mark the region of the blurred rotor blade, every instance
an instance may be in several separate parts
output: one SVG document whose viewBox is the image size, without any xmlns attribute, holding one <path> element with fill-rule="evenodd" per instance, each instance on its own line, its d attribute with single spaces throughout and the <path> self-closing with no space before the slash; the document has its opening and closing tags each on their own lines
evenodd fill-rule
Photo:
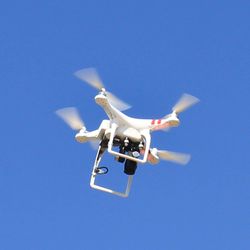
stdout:
<svg viewBox="0 0 250 250">
<path fill-rule="evenodd" d="M 164 132 L 169 132 L 171 128 L 169 127 L 167 127 L 161 130 Z"/>
<path fill-rule="evenodd" d="M 86 82 L 93 87 L 101 91 L 103 89 L 104 89 L 104 85 L 95 68 L 87 68 L 75 72 L 74 75 L 80 79 Z M 111 93 L 104 90 L 109 100 L 111 104 L 119 110 L 122 111 L 130 108 L 131 106 L 121 100 Z"/>
<path fill-rule="evenodd" d="M 99 148 L 100 140 L 92 140 L 94 141 L 89 141 L 90 144 L 92 149 L 97 150 Z"/>
<path fill-rule="evenodd" d="M 83 128 L 85 126 L 83 121 L 82 121 L 78 112 L 76 108 L 74 107 L 68 107 L 66 108 L 60 109 L 55 112 L 58 116 L 62 119 L 74 130 L 79 130 Z"/>
<path fill-rule="evenodd" d="M 161 159 L 170 161 L 184 165 L 188 163 L 191 158 L 191 155 L 187 154 L 174 152 L 170 151 L 162 150 L 157 150 L 157 154 L 159 157 Z"/>
<path fill-rule="evenodd" d="M 118 110 L 123 111 L 128 109 L 132 107 L 131 106 L 118 98 L 116 96 L 109 92 L 106 92 L 107 97 L 108 99 L 111 104 L 112 105 L 118 109 Z"/>
<path fill-rule="evenodd" d="M 191 95 L 187 94 L 183 94 L 179 101 L 178 101 L 172 109 L 173 111 L 174 112 L 178 114 L 178 113 L 182 112 L 193 105 L 199 102 L 199 99 Z"/>
<path fill-rule="evenodd" d="M 78 71 L 77 71 L 73 74 L 78 78 L 86 82 L 93 87 L 99 90 L 100 90 L 105 87 L 104 86 L 101 79 L 98 74 L 95 68 L 85 68 L 87 69 L 82 69 Z"/>
</svg>

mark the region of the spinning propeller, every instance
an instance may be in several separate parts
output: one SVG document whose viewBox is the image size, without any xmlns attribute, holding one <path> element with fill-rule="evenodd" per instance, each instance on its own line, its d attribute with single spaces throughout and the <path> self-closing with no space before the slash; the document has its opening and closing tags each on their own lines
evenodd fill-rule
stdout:
<svg viewBox="0 0 250 250">
<path fill-rule="evenodd" d="M 184 165 L 188 163 L 190 161 L 191 157 L 191 155 L 187 154 L 174 152 L 165 150 L 159 150 L 155 149 L 157 150 L 157 154 L 160 159 L 165 160 L 171 161 L 177 163 Z M 177 115 L 182 112 L 189 108 L 195 104 L 199 102 L 199 99 L 191 95 L 187 94 L 183 94 L 177 103 L 173 106 L 172 110 L 173 114 Z M 166 128 L 162 130 L 168 131 L 169 129 L 170 128 Z M 170 115 L 168 115 L 164 117 L 168 117 Z"/>
<path fill-rule="evenodd" d="M 118 110 L 123 111 L 132 107 L 126 103 L 118 98 L 110 92 L 106 91 L 104 85 L 95 68 L 87 68 L 75 72 L 74 75 L 81 80 L 85 81 L 87 83 L 98 90 L 104 93 L 108 98 L 111 104 L 112 105 L 118 109 Z"/>
<path fill-rule="evenodd" d="M 157 148 L 157 154 L 160 159 L 174 162 L 180 164 L 184 165 L 188 163 L 191 158 L 191 155 L 187 154 L 174 152 L 165 150 L 158 150 Z"/>
<path fill-rule="evenodd" d="M 164 116 L 164 118 L 168 118 L 169 116 L 174 115 L 176 116 L 180 113 L 184 111 L 189 108 L 195 104 L 199 102 L 199 99 L 191 95 L 187 94 L 183 94 L 177 103 L 173 106 L 172 110 L 172 114 Z M 166 132 L 169 131 L 170 128 L 168 127 L 161 129 Z"/>
<path fill-rule="evenodd" d="M 80 117 L 78 110 L 74 107 L 67 107 L 58 110 L 55 112 L 66 124 L 74 130 L 79 130 L 83 129 L 83 131 L 86 131 L 86 128 L 84 123 Z M 90 141 L 89 142 L 91 146 L 93 149 L 97 149 L 99 145 L 99 141 L 97 138 L 96 140 Z"/>
<path fill-rule="evenodd" d="M 181 98 L 179 100 L 174 106 L 172 109 L 173 113 L 178 114 L 184 111 L 189 108 L 195 104 L 199 102 L 199 99 L 191 95 L 187 94 L 183 94 Z"/>
<path fill-rule="evenodd" d="M 66 124 L 74 130 L 79 130 L 85 127 L 85 125 L 83 121 L 81 119 L 78 110 L 74 107 L 66 107 L 68 108 L 63 108 L 58 110 L 55 112 L 61 119 L 65 121 Z"/>
</svg>

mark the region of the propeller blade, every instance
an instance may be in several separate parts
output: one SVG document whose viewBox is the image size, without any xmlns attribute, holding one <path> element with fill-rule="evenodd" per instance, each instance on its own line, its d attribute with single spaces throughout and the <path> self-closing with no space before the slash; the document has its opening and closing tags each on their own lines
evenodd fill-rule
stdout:
<svg viewBox="0 0 250 250">
<path fill-rule="evenodd" d="M 106 92 L 107 97 L 111 105 L 112 105 L 118 109 L 118 110 L 123 111 L 128 109 L 132 107 L 131 106 L 118 98 L 116 96 L 109 92 Z"/>
<path fill-rule="evenodd" d="M 55 112 L 61 119 L 65 121 L 65 123 L 69 125 L 73 130 L 79 130 L 86 126 L 84 124 L 84 123 L 81 119 L 79 114 L 76 108 L 74 107 L 68 107 L 66 108 L 60 109 Z"/>
<path fill-rule="evenodd" d="M 110 92 L 106 91 L 104 85 L 95 68 L 85 68 L 87 69 L 82 69 L 78 71 L 77 71 L 73 74 L 80 79 L 86 82 L 93 87 L 101 91 L 104 91 L 104 92 L 107 96 L 111 104 L 119 110 L 122 111 L 123 111 L 128 109 L 132 107 L 126 103 L 118 98 Z"/>
<path fill-rule="evenodd" d="M 105 87 L 104 86 L 101 79 L 98 74 L 98 73 L 95 68 L 85 68 L 87 69 L 82 69 L 78 71 L 75 72 L 74 75 L 81 80 L 85 81 L 86 82 L 93 87 L 99 90 L 100 90 Z"/>
<path fill-rule="evenodd" d="M 190 107 L 199 102 L 199 99 L 191 95 L 187 94 L 183 94 L 179 101 L 178 101 L 172 109 L 172 111 L 176 113 L 177 114 L 184 111 L 185 110 Z"/>
<path fill-rule="evenodd" d="M 100 144 L 100 140 L 92 140 L 94 141 L 89 141 L 90 145 L 93 150 L 97 150 L 98 149 Z"/>
<path fill-rule="evenodd" d="M 187 154 L 174 152 L 165 150 L 157 150 L 157 154 L 161 160 L 162 159 L 165 160 L 170 161 L 184 165 L 188 163 L 190 161 L 191 157 L 191 155 Z"/>
</svg>

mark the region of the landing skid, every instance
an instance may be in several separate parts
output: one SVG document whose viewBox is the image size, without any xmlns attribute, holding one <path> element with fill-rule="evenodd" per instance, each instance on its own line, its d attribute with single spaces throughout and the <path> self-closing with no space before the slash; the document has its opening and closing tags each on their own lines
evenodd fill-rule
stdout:
<svg viewBox="0 0 250 250">
<path fill-rule="evenodd" d="M 90 181 L 90 186 L 95 189 L 101 191 L 109 193 L 115 195 L 125 198 L 129 195 L 132 183 L 133 177 L 133 175 L 128 175 L 127 183 L 125 191 L 123 192 L 116 191 L 99 185 L 95 184 L 96 178 L 98 174 L 98 169 L 100 169 L 99 165 L 101 161 L 102 157 L 104 153 L 107 148 L 100 143 L 96 156 L 96 157 L 93 168 Z"/>
</svg>

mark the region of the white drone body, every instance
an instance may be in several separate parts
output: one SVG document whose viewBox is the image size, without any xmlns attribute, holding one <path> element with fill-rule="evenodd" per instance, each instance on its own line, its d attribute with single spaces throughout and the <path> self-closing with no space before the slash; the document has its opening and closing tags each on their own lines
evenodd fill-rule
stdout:
<svg viewBox="0 0 250 250">
<path fill-rule="evenodd" d="M 139 119 L 130 117 L 121 112 L 131 107 L 110 93 L 106 91 L 95 69 L 89 68 L 76 71 L 75 75 L 100 91 L 95 97 L 96 103 L 101 106 L 110 120 L 103 120 L 98 129 L 90 132 L 86 128 L 79 115 L 76 109 L 71 107 L 58 110 L 56 112 L 72 129 L 80 131 L 75 136 L 76 140 L 81 143 L 85 142 L 100 141 L 99 146 L 94 164 L 90 182 L 90 186 L 96 189 L 123 197 L 127 197 L 129 194 L 133 177 L 137 167 L 137 163 L 144 163 L 148 162 L 152 164 L 157 164 L 160 159 L 172 161 L 181 164 L 186 164 L 191 159 L 189 154 L 178 153 L 150 148 L 151 142 L 151 132 L 158 130 L 165 130 L 169 128 L 178 126 L 180 122 L 178 116 L 179 113 L 185 110 L 199 101 L 196 97 L 186 94 L 183 95 L 177 104 L 173 107 L 172 112 L 161 119 Z M 116 160 L 121 163 L 125 162 L 124 171 L 128 176 L 127 186 L 125 192 L 119 192 L 95 184 L 96 176 L 100 174 L 106 174 L 108 170 L 106 167 L 99 167 L 103 155 L 106 150 L 111 154 L 114 155 Z M 116 147 L 120 150 L 115 150 Z"/>
</svg>

